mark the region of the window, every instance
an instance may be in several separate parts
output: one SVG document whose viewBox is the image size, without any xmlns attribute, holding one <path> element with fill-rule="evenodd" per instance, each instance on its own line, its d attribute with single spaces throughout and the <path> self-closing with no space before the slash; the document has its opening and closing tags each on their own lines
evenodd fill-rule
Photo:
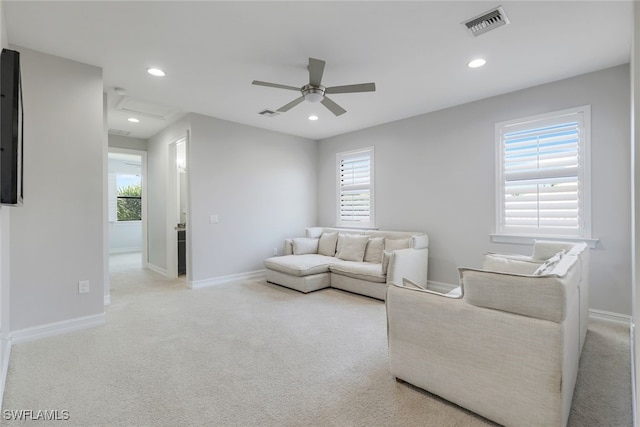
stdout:
<svg viewBox="0 0 640 427">
<path fill-rule="evenodd" d="M 497 235 L 548 237 L 590 238 L 590 175 L 589 170 L 590 106 L 575 108 L 496 124 L 497 158 Z"/>
<path fill-rule="evenodd" d="M 374 227 L 374 152 L 373 147 L 361 150 L 339 153 L 337 155 L 337 163 L 338 203 L 337 226 L 345 226 L 367 228 Z"/>
<path fill-rule="evenodd" d="M 109 221 L 139 221 L 142 217 L 142 192 L 141 179 L 140 175 L 121 174 L 109 173 Z"/>
</svg>

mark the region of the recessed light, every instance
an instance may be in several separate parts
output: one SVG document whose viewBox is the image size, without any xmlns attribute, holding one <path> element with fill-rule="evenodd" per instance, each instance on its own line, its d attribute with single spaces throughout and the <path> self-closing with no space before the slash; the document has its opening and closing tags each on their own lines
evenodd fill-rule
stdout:
<svg viewBox="0 0 640 427">
<path fill-rule="evenodd" d="M 308 120 L 313 121 L 314 121 L 318 120 L 318 116 L 314 115 L 310 115 L 308 118 Z"/>
<path fill-rule="evenodd" d="M 140 120 L 136 118 L 132 117 L 127 119 L 129 120 L 127 121 L 134 123 L 139 123 Z"/>
<path fill-rule="evenodd" d="M 156 68 L 150 68 L 146 71 L 150 74 L 154 76 L 160 77 L 164 77 L 166 74 L 163 70 Z"/>
<path fill-rule="evenodd" d="M 472 60 L 468 63 L 468 67 L 471 68 L 478 68 L 483 66 L 486 64 L 486 60 L 480 58 Z"/>
</svg>

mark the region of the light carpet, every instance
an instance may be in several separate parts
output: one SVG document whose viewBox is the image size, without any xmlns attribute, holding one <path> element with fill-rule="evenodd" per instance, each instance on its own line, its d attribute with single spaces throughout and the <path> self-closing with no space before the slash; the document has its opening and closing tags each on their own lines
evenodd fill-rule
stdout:
<svg viewBox="0 0 640 427">
<path fill-rule="evenodd" d="M 426 392 L 392 379 L 388 369 L 385 306 L 380 301 L 331 289 L 305 294 L 256 280 L 196 290 L 186 290 L 184 280 L 167 280 L 152 272 L 119 270 L 111 274 L 111 304 L 107 309 L 106 326 L 13 346 L 2 410 L 49 410 L 68 411 L 69 421 L 7 421 L 3 413 L 2 423 L 9 425 L 146 426 L 471 426 L 495 425 L 489 421 Z M 629 341 L 628 327 L 606 322 L 592 320 L 583 353 L 569 426 L 628 426 L 632 425 Z"/>
</svg>

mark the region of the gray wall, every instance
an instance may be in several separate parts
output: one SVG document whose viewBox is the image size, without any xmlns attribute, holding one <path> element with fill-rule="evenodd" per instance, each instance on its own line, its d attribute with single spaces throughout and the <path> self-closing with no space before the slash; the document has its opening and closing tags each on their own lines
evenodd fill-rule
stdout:
<svg viewBox="0 0 640 427">
<path fill-rule="evenodd" d="M 11 330 L 15 330 L 104 313 L 104 260 L 103 231 L 105 222 L 103 205 L 104 163 L 106 136 L 103 132 L 103 92 L 102 69 L 26 49 L 15 48 L 21 52 L 22 78 L 25 116 L 24 141 L 24 207 L 12 208 L 10 221 L 11 281 Z M 90 293 L 78 294 L 79 280 L 90 280 Z"/>
<path fill-rule="evenodd" d="M 195 282 L 263 269 L 263 260 L 272 254 L 276 246 L 282 255 L 283 240 L 287 237 L 303 235 L 305 227 L 316 223 L 317 142 L 311 140 L 256 128 L 200 115 L 191 114 L 191 137 L 187 167 L 190 183 L 190 218 L 188 222 L 192 252 L 192 272 L 190 279 Z M 219 215 L 219 224 L 209 224 L 209 215 Z"/>
<path fill-rule="evenodd" d="M 633 2 L 634 18 L 631 62 L 632 108 L 632 133 L 631 148 L 633 156 L 631 159 L 633 179 L 633 186 L 631 195 L 633 203 L 632 207 L 633 215 L 633 253 L 634 257 L 633 262 L 632 287 L 633 287 L 632 334 L 631 343 L 633 360 L 632 360 L 635 390 L 634 410 L 635 420 L 640 420 L 640 338 L 638 334 L 640 302 L 640 186 L 640 8 L 637 2 Z"/>
<path fill-rule="evenodd" d="M 263 259 L 273 254 L 273 248 L 278 248 L 281 254 L 284 239 L 293 235 L 302 235 L 305 227 L 316 222 L 316 173 L 317 147 L 314 141 L 195 114 L 189 114 L 180 121 L 150 139 L 148 144 L 149 222 L 149 262 L 160 269 L 166 269 L 167 240 L 166 233 L 166 201 L 168 181 L 168 145 L 191 130 L 187 153 L 187 172 L 189 183 L 188 217 L 187 221 L 189 258 L 188 275 L 189 281 L 203 283 L 229 275 L 246 273 L 263 269 Z M 219 224 L 209 224 L 209 215 L 219 215 Z"/>
<path fill-rule="evenodd" d="M 147 151 L 147 141 L 146 139 L 130 137 L 118 135 L 108 134 L 108 143 L 109 147 L 113 147 L 120 148 L 137 150 L 142 151 Z"/>
<path fill-rule="evenodd" d="M 531 245 L 491 244 L 489 236 L 495 229 L 495 149 L 494 126 L 497 122 L 588 104 L 592 105 L 592 234 L 601 241 L 592 252 L 591 308 L 627 315 L 631 314 L 630 201 L 629 131 L 630 127 L 629 66 L 625 65 L 515 92 L 319 141 L 319 163 L 318 200 L 320 225 L 335 225 L 336 191 L 335 162 L 337 152 L 371 146 L 375 147 L 376 220 L 378 228 L 398 230 L 422 230 L 431 235 L 429 281 L 457 284 L 457 266 L 479 267 L 485 251 L 530 253 Z"/>
</svg>

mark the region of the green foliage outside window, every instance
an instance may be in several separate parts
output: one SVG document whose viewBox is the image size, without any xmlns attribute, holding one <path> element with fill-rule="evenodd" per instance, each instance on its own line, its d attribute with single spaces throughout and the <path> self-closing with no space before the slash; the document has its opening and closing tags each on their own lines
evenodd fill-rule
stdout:
<svg viewBox="0 0 640 427">
<path fill-rule="evenodd" d="M 141 214 L 142 206 L 141 201 L 142 193 L 142 189 L 140 185 L 129 185 L 127 186 L 118 188 L 117 201 L 117 217 L 118 221 L 136 221 L 141 220 Z"/>
</svg>

